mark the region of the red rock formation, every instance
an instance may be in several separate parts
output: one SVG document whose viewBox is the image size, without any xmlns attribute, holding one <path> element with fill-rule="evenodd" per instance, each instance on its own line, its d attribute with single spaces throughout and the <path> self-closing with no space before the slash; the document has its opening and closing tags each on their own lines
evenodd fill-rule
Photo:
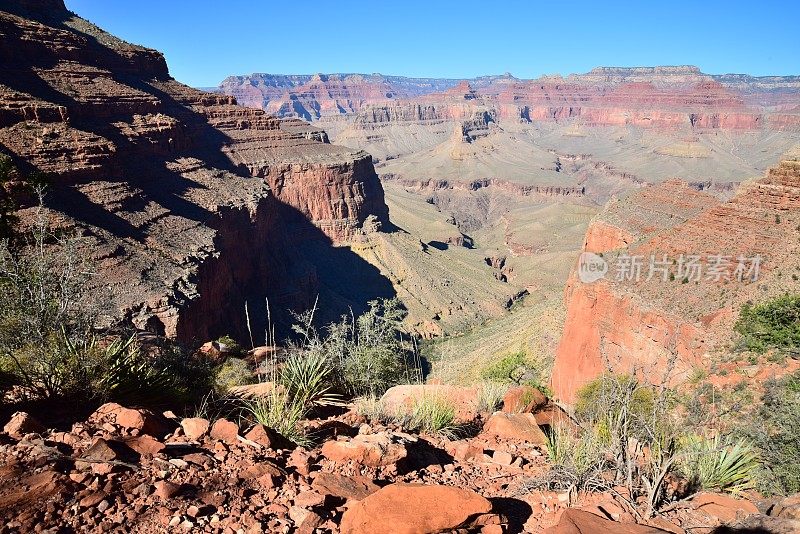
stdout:
<svg viewBox="0 0 800 534">
<path fill-rule="evenodd" d="M 310 120 L 332 115 L 359 115 L 357 123 L 417 120 L 458 120 L 469 115 L 456 101 L 476 101 L 490 109 L 495 118 L 517 121 L 564 121 L 578 118 L 586 125 L 628 125 L 644 127 L 748 130 L 766 128 L 781 130 L 798 130 L 798 106 L 800 102 L 800 77 L 754 77 L 743 75 L 709 76 L 692 67 L 597 68 L 585 74 L 545 77 L 534 80 L 519 80 L 509 75 L 462 80 L 413 79 L 375 75 L 342 74 L 305 76 L 287 76 L 258 74 L 228 78 L 219 86 L 222 92 L 235 96 L 247 105 L 266 109 L 280 116 L 300 117 Z"/>
<path fill-rule="evenodd" d="M 312 265 L 298 256 L 292 245 L 302 238 L 339 242 L 362 232 L 365 221 L 372 230 L 389 219 L 382 189 L 368 154 L 332 146 L 322 131 L 296 120 L 281 121 L 260 111 L 237 106 L 233 97 L 194 90 L 171 79 L 161 53 L 119 40 L 67 11 L 60 0 L 44 2 L 8 1 L 0 11 L 0 146 L 18 166 L 45 171 L 53 183 L 45 201 L 57 216 L 56 224 L 84 231 L 84 252 L 97 262 L 101 275 L 92 282 L 98 288 L 110 288 L 111 314 L 189 341 L 232 331 L 243 330 L 244 301 L 263 303 L 266 296 L 274 306 L 301 307 L 316 295 L 317 275 Z"/>
<path fill-rule="evenodd" d="M 733 324 L 743 303 L 798 290 L 798 282 L 780 271 L 794 268 L 800 233 L 800 162 L 790 159 L 769 170 L 765 177 L 743 187 L 732 200 L 721 203 L 676 181 L 643 189 L 623 200 L 612 202 L 587 232 L 586 251 L 602 252 L 621 246 L 630 255 L 677 258 L 681 255 L 700 255 L 705 266 L 718 254 L 729 257 L 734 270 L 740 256 L 762 258 L 760 278 L 754 282 L 702 280 L 687 282 L 678 278 L 633 282 L 618 282 L 613 271 L 604 280 L 591 284 L 581 282 L 573 270 L 565 294 L 568 312 L 552 375 L 552 385 L 557 397 L 568 403 L 574 401 L 576 389 L 609 369 L 619 373 L 636 373 L 645 379 L 658 382 L 667 377 L 672 384 L 684 378 L 695 368 L 707 365 L 713 351 L 730 343 Z M 613 265 L 615 254 L 606 254 L 606 259 Z"/>
</svg>

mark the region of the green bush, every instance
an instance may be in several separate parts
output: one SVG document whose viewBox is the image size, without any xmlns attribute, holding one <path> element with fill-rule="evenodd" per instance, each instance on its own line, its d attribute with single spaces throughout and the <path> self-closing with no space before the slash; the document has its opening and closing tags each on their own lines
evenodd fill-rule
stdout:
<svg viewBox="0 0 800 534">
<path fill-rule="evenodd" d="M 509 354 L 494 362 L 485 368 L 481 374 L 481 377 L 486 380 L 504 383 L 518 383 L 524 375 L 526 371 L 526 355 L 522 351 Z"/>
<path fill-rule="evenodd" d="M 254 383 L 255 379 L 252 371 L 246 361 L 238 358 L 229 358 L 215 371 L 214 380 L 214 391 L 219 395 L 224 396 L 233 388 Z"/>
<path fill-rule="evenodd" d="M 216 342 L 217 344 L 225 347 L 227 353 L 236 355 L 242 353 L 242 349 L 238 342 L 235 341 L 232 337 L 228 335 L 224 335 L 217 339 Z"/>
<path fill-rule="evenodd" d="M 756 447 L 763 463 L 758 478 L 758 489 L 764 493 L 788 495 L 800 492 L 800 408 L 800 371 L 778 380 L 769 380 L 764 384 L 765 389 L 760 406 L 751 417 L 741 433 Z"/>
<path fill-rule="evenodd" d="M 77 344 L 82 339 L 89 339 L 97 312 L 84 297 L 90 269 L 79 258 L 76 238 L 61 238 L 48 230 L 46 211 L 40 207 L 36 224 L 30 235 L 24 239 L 25 246 L 19 250 L 12 250 L 7 240 L 0 242 L 0 313 L 0 369 L 37 397 L 57 396 L 75 389 L 80 390 L 80 384 L 97 362 L 93 361 L 96 355 L 93 351 L 77 353 L 70 349 L 70 343 Z"/>
<path fill-rule="evenodd" d="M 92 267 L 80 259 L 77 238 L 56 235 L 47 228 L 47 211 L 40 207 L 31 233 L 18 239 L 19 248 L 12 248 L 7 241 L 0 241 L 0 339 L 0 376 L 5 387 L 11 384 L 20 386 L 29 396 L 40 399 L 65 398 L 76 400 L 158 403 L 167 398 L 183 401 L 209 385 L 206 366 L 188 357 L 175 345 L 164 343 L 145 354 L 132 337 L 94 331 L 95 320 L 100 310 L 96 303 L 105 301 L 104 295 L 88 293 L 88 282 Z"/>
<path fill-rule="evenodd" d="M 599 378 L 585 385 L 578 390 L 574 409 L 576 417 L 580 420 L 593 424 L 600 423 L 608 419 L 617 418 L 623 409 L 633 420 L 643 422 L 652 418 L 656 400 L 655 389 L 649 386 L 641 384 L 633 377 L 626 375 L 619 376 L 613 375 L 604 375 Z"/>
<path fill-rule="evenodd" d="M 393 385 L 420 381 L 421 370 L 414 345 L 405 336 L 402 322 L 404 314 L 397 299 L 370 301 L 368 310 L 355 319 L 343 317 L 341 321 L 328 326 L 324 336 L 313 326 L 313 310 L 296 317 L 298 323 L 292 328 L 303 337 L 295 350 L 311 357 L 322 358 L 334 367 L 332 374 L 338 382 L 337 386 L 342 392 L 357 396 L 369 394 L 380 395 Z"/>
<path fill-rule="evenodd" d="M 795 351 L 800 349 L 800 295 L 786 295 L 773 300 L 759 304 L 744 304 L 734 329 L 742 336 L 742 341 L 745 348 L 754 352 L 763 353 L 770 349 L 789 350 Z"/>
</svg>

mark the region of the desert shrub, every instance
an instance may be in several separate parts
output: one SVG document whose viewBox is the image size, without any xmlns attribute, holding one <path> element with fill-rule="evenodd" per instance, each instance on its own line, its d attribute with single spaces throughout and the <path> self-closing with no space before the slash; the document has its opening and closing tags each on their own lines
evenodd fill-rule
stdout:
<svg viewBox="0 0 800 534">
<path fill-rule="evenodd" d="M 694 488 L 710 491 L 724 491 L 736 494 L 752 488 L 755 484 L 756 474 L 760 466 L 760 462 L 757 452 L 750 444 L 742 440 L 724 439 L 719 436 L 709 439 L 698 436 L 692 436 L 687 439 L 682 448 L 680 464 L 683 471 Z"/>
<path fill-rule="evenodd" d="M 314 310 L 299 315 L 293 328 L 301 337 L 301 341 L 293 350 L 325 359 L 333 366 L 333 375 L 338 382 L 337 386 L 341 391 L 352 395 L 381 394 L 394 385 L 419 381 L 421 377 L 421 369 L 414 345 L 404 331 L 402 323 L 404 314 L 397 299 L 370 301 L 369 309 L 357 318 L 343 317 L 342 321 L 329 325 L 322 334 L 313 326 Z"/>
<path fill-rule="evenodd" d="M 764 493 L 788 495 L 800 492 L 800 438 L 800 371 L 780 379 L 766 381 L 760 405 L 741 432 L 756 448 L 763 463 L 757 478 L 758 489 Z"/>
<path fill-rule="evenodd" d="M 0 239 L 12 239 L 15 235 L 15 228 L 19 221 L 16 212 L 19 206 L 16 198 L 19 194 L 28 195 L 42 190 L 47 180 L 43 173 L 35 172 L 25 175 L 15 167 L 10 157 L 0 152 Z"/>
<path fill-rule="evenodd" d="M 585 426 L 584 432 L 592 432 L 592 439 L 603 445 L 605 453 L 616 474 L 615 483 L 624 485 L 635 499 L 640 498 L 647 504 L 643 516 L 650 517 L 664 497 L 664 477 L 675 469 L 677 444 L 681 436 L 681 431 L 670 411 L 672 405 L 670 391 L 664 386 L 657 387 L 639 382 L 634 376 L 617 376 L 607 374 L 586 385 L 578 391 L 575 409 L 576 416 Z"/>
<path fill-rule="evenodd" d="M 524 351 L 519 351 L 508 354 L 484 368 L 481 374 L 481 378 L 486 381 L 509 384 L 528 385 L 538 389 L 548 397 L 552 397 L 552 392 L 546 384 L 543 374 L 541 366 L 530 360 Z"/>
<path fill-rule="evenodd" d="M 478 399 L 478 410 L 481 412 L 493 412 L 502 406 L 504 396 L 508 390 L 508 385 L 506 384 L 490 381 L 484 381 L 480 387 Z"/>
<path fill-rule="evenodd" d="M 625 412 L 625 417 L 630 417 L 632 421 L 642 423 L 652 418 L 656 400 L 655 388 L 641 384 L 633 377 L 626 375 L 618 376 L 607 374 L 581 387 L 576 395 L 575 414 L 578 419 L 593 424 L 606 423 L 610 420 L 619 418 Z"/>
<path fill-rule="evenodd" d="M 214 374 L 214 391 L 219 395 L 224 396 L 233 388 L 254 383 L 255 380 L 251 369 L 246 361 L 238 358 L 228 358 L 223 364 L 218 367 Z"/>
<path fill-rule="evenodd" d="M 252 400 L 244 401 L 244 409 L 256 422 L 276 431 L 284 437 L 301 446 L 307 446 L 311 444 L 311 439 L 301 426 L 301 421 L 307 416 L 308 407 L 299 399 L 293 398 L 289 392 L 275 387 L 270 393 Z"/>
<path fill-rule="evenodd" d="M 226 351 L 231 354 L 242 354 L 242 348 L 238 342 L 228 335 L 220 336 L 216 341 L 216 343 L 221 346 L 225 347 Z"/>
<path fill-rule="evenodd" d="M 485 368 L 481 374 L 481 376 L 484 380 L 505 383 L 519 383 L 526 371 L 526 355 L 522 351 L 509 354 L 494 362 Z"/>
<path fill-rule="evenodd" d="M 64 394 L 75 386 L 80 390 L 80 383 L 95 365 L 96 351 L 78 352 L 69 349 L 82 340 L 90 338 L 97 311 L 87 304 L 83 297 L 90 272 L 77 253 L 77 239 L 58 237 L 48 230 L 45 210 L 40 208 L 37 221 L 30 235 L 26 237 L 24 250 L 12 250 L 8 241 L 0 242 L 0 313 L 0 368 L 30 392 L 39 397 L 49 397 Z"/>
<path fill-rule="evenodd" d="M 459 427 L 455 422 L 455 407 L 448 399 L 440 395 L 422 395 L 414 404 L 408 419 L 407 427 L 412 430 L 429 434 L 437 434 L 451 438 L 457 434 Z"/>
<path fill-rule="evenodd" d="M 785 295 L 776 299 L 759 304 L 744 304 L 734 329 L 742 336 L 743 345 L 746 349 L 759 353 L 763 353 L 770 349 L 788 350 L 795 351 L 800 349 L 800 295 Z"/>
<path fill-rule="evenodd" d="M 103 295 L 89 293 L 88 282 L 92 269 L 77 252 L 79 238 L 58 235 L 48 229 L 46 209 L 40 207 L 30 233 L 19 237 L 13 249 L 7 240 L 0 242 L 0 339 L 0 374 L 6 383 L 21 386 L 28 395 L 37 398 L 66 398 L 97 401 L 114 400 L 122 402 L 148 399 L 152 404 L 166 398 L 183 399 L 208 385 L 207 372 L 176 346 L 167 343 L 146 355 L 133 337 L 94 331 L 95 318 L 101 310 L 96 303 L 104 301 Z"/>
</svg>

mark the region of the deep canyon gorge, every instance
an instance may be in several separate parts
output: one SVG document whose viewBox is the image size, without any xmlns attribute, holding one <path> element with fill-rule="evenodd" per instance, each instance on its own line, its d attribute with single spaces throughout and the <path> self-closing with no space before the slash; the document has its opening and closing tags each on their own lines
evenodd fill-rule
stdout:
<svg viewBox="0 0 800 534">
<path fill-rule="evenodd" d="M 264 425 L 212 417 L 204 400 L 195 418 L 108 403 L 95 410 L 60 406 L 82 416 L 44 440 L 44 427 L 15 412 L 0 441 L 0 516 L 0 532 L 19 532 L 67 513 L 66 505 L 32 516 L 38 505 L 81 491 L 63 530 L 107 528 L 94 510 L 105 501 L 119 532 L 128 517 L 143 532 L 201 528 L 213 532 L 296 532 L 380 532 L 374 518 L 400 505 L 426 510 L 408 532 L 550 532 L 554 534 L 690 532 L 704 507 L 716 511 L 703 533 L 749 514 L 798 523 L 800 506 L 790 498 L 762 507 L 714 498 L 642 515 L 647 499 L 608 481 L 597 499 L 576 480 L 563 488 L 550 479 L 534 491 L 519 481 L 547 463 L 560 424 L 575 435 L 584 388 L 609 375 L 624 376 L 661 392 L 714 377 L 713 387 L 735 387 L 733 376 L 751 379 L 757 392 L 799 369 L 797 354 L 733 360 L 744 310 L 800 293 L 800 77 L 704 73 L 697 66 L 597 67 L 585 73 L 519 79 L 508 73 L 461 79 L 347 73 L 287 74 L 233 73 L 216 87 L 193 88 L 173 78 L 163 53 L 116 37 L 67 9 L 62 0 L 12 0 L 0 6 L 0 156 L 7 169 L 0 186 L 1 222 L 13 220 L 22 235 L 33 235 L 44 212 L 52 248 L 66 235 L 80 236 L 72 253 L 92 267 L 85 292 L 98 307 L 97 327 L 176 344 L 194 354 L 226 359 L 226 344 L 254 345 L 241 354 L 262 385 L 266 358 L 325 345 L 325 336 L 358 331 L 378 300 L 396 298 L 403 317 L 399 340 L 412 345 L 421 383 L 395 385 L 377 396 L 397 413 L 372 417 L 340 399 L 314 405 L 319 444 L 288 443 Z M 429 387 L 442 388 L 470 435 L 423 438 L 407 433 L 398 413 L 426 396 Z M 758 257 L 757 276 L 691 278 L 680 271 L 685 255 L 696 255 L 702 269 L 721 256 L 732 267 Z M 528 366 L 490 406 L 478 392 L 497 364 L 520 356 Z M 18 490 L 12 482 L 27 473 L 28 446 L 39 468 L 67 459 L 65 445 L 83 456 Z M 620 277 L 613 267 L 632 257 L 664 260 L 664 276 Z M 115 439 L 147 460 L 117 489 L 114 475 L 136 463 L 115 449 Z M 693 495 L 665 470 L 660 480 L 678 504 Z M 587 256 L 610 269 L 601 280 L 585 281 L 581 270 Z M 43 197 L 22 189 L 20 176 L 46 177 Z M 650 461 L 662 452 L 630 434 L 630 446 Z M 128 510 L 106 503 L 117 490 L 130 500 Z M 296 325 L 306 315 L 318 322 L 321 335 Z M 208 491 L 199 490 L 202 469 L 215 470 Z M 210 506 L 227 522 L 217 528 L 203 509 Z M 190 496 L 171 508 L 162 504 L 177 495 Z M 283 391 L 273 376 L 268 395 Z M 174 485 L 163 473 L 182 470 Z M 430 503 L 451 503 L 438 510 L 426 511 Z M 624 523 L 634 530 L 605 530 Z"/>
</svg>

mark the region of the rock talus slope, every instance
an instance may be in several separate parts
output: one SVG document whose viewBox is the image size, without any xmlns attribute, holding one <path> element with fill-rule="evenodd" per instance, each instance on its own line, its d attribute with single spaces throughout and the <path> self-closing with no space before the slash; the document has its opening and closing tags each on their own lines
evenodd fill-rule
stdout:
<svg viewBox="0 0 800 534">
<path fill-rule="evenodd" d="M 221 327 L 243 329 L 245 300 L 263 303 L 266 296 L 275 307 L 300 307 L 313 301 L 318 285 L 317 270 L 293 248 L 300 239 L 315 240 L 326 250 L 365 231 L 376 229 L 389 218 L 383 191 L 368 154 L 328 144 L 324 132 L 298 120 L 278 120 L 262 111 L 240 107 L 232 97 L 192 89 L 173 80 L 161 53 L 121 41 L 66 10 L 61 0 L 4 2 L 0 12 L 0 148 L 21 169 L 47 172 L 51 185 L 44 202 L 53 212 L 53 224 L 83 232 L 81 253 L 92 259 L 100 269 L 92 284 L 107 289 L 112 316 L 189 341 L 220 334 Z"/>
</svg>

